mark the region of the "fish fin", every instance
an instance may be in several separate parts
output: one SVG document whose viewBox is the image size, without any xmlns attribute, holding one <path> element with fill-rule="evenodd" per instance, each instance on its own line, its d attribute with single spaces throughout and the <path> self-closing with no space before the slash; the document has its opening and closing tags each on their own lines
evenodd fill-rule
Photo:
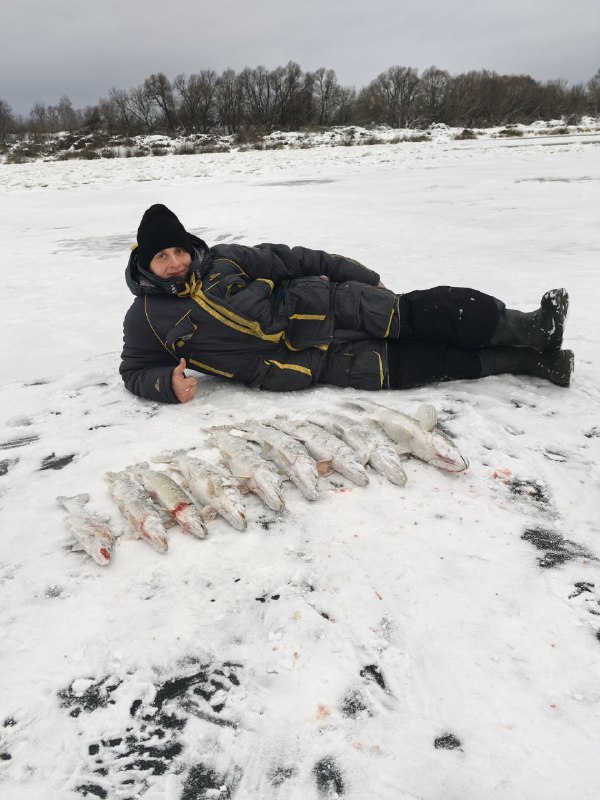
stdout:
<svg viewBox="0 0 600 800">
<path fill-rule="evenodd" d="M 200 514 L 205 524 L 212 521 L 217 518 L 218 515 L 216 510 L 210 505 L 206 505 L 201 509 Z"/>
<path fill-rule="evenodd" d="M 90 499 L 90 495 L 86 493 L 82 493 L 74 496 L 57 496 L 56 499 L 59 504 L 68 510 L 71 505 L 75 505 L 84 506 Z"/>
<path fill-rule="evenodd" d="M 165 528 L 169 528 L 177 524 L 176 520 L 170 512 L 165 509 L 159 508 L 159 515 L 163 524 Z"/>
<path fill-rule="evenodd" d="M 144 461 L 129 465 L 125 469 L 129 472 L 135 472 L 141 470 L 146 470 L 150 468 L 149 462 Z"/>
<path fill-rule="evenodd" d="M 130 522 L 128 522 L 127 532 L 122 535 L 124 539 L 132 540 L 136 540 L 141 538 L 141 534 L 139 530 L 135 526 L 135 525 Z"/>
<path fill-rule="evenodd" d="M 367 408 L 366 404 L 358 401 L 352 400 L 346 400 L 342 405 L 343 408 L 361 412 L 366 412 Z"/>
<path fill-rule="evenodd" d="M 75 541 L 69 545 L 69 548 L 71 552 L 85 552 L 85 548 L 83 546 L 79 541 Z"/>
<path fill-rule="evenodd" d="M 315 462 L 316 464 L 318 475 L 321 477 L 325 477 L 333 472 L 332 460 L 319 460 Z"/>
<path fill-rule="evenodd" d="M 415 416 L 424 431 L 431 432 L 437 424 L 438 417 L 436 408 L 430 404 L 421 404 L 417 410 Z"/>
<path fill-rule="evenodd" d="M 393 445 L 393 446 L 398 455 L 403 455 L 407 456 L 411 453 L 411 449 L 408 443 L 397 443 Z"/>
<path fill-rule="evenodd" d="M 153 463 L 171 463 L 176 457 L 189 451 L 185 449 L 181 448 L 170 451 L 164 451 L 151 459 Z"/>
</svg>

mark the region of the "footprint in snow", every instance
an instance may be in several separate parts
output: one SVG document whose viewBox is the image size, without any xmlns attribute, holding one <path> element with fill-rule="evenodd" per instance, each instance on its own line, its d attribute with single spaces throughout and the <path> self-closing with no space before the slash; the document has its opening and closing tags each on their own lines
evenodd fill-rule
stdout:
<svg viewBox="0 0 600 800">
<path fill-rule="evenodd" d="M 600 643 L 600 588 L 594 583 L 586 581 L 579 581 L 574 584 L 572 592 L 568 597 L 569 601 L 581 611 L 585 614 L 587 622 L 591 623 L 594 629 L 596 638 Z"/>
<path fill-rule="evenodd" d="M 233 796 L 242 774 L 240 768 L 234 768 L 230 774 L 222 774 L 201 763 L 191 768 L 186 778 L 182 794 L 180 800 L 224 800 Z"/>
<path fill-rule="evenodd" d="M 462 751 L 461 742 L 454 734 L 450 733 L 446 733 L 439 737 L 434 740 L 434 745 L 435 749 L 446 749 L 448 750 L 461 749 Z"/>
<path fill-rule="evenodd" d="M 313 767 L 313 771 L 319 796 L 325 800 L 332 798 L 341 797 L 344 793 L 345 787 L 342 775 L 340 770 L 334 759 L 330 757 L 325 757 L 317 762 Z"/>
<path fill-rule="evenodd" d="M 57 456 L 54 452 L 44 458 L 38 471 L 49 470 L 47 469 L 59 470 L 71 463 L 76 456 L 76 454 L 71 454 L 63 456 Z"/>
<path fill-rule="evenodd" d="M 191 716 L 217 726 L 235 728 L 238 724 L 224 715 L 229 692 L 241 684 L 238 675 L 241 665 L 225 661 L 222 665 L 205 664 L 191 674 L 178 675 L 154 686 L 153 701 L 145 702 L 140 698 L 134 700 L 120 730 L 88 744 L 86 769 L 76 788 L 80 795 L 107 798 L 118 797 L 122 800 L 136 800 L 148 790 L 153 779 L 171 771 L 181 772 L 183 766 L 179 759 L 183 749 L 182 734 Z M 111 674 L 98 681 L 84 678 L 73 681 L 70 686 L 58 693 L 60 704 L 85 725 L 85 715 L 116 704 L 115 692 L 122 686 L 124 680 Z M 196 798 L 229 797 L 242 774 L 236 767 L 227 775 L 218 774 L 205 764 L 195 764 L 187 775 L 181 800 Z"/>
<path fill-rule="evenodd" d="M 0 476 L 6 475 L 8 471 L 17 464 L 19 459 L 2 459 L 0 462 Z"/>
<path fill-rule="evenodd" d="M 40 435 L 34 434 L 27 436 L 22 436 L 0 443 L 0 450 L 12 449 L 30 444 L 38 440 Z"/>
<path fill-rule="evenodd" d="M 537 559 L 539 566 L 545 569 L 553 568 L 575 559 L 582 559 L 597 560 L 587 549 L 573 541 L 563 538 L 561 534 L 553 530 L 541 527 L 533 527 L 525 530 L 521 538 L 534 546 L 538 550 L 544 553 Z"/>
</svg>

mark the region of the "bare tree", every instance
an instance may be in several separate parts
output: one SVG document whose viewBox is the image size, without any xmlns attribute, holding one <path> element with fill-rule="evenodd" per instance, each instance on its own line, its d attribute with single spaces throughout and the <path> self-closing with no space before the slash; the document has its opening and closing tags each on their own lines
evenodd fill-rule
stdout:
<svg viewBox="0 0 600 800">
<path fill-rule="evenodd" d="M 339 87 L 338 93 L 337 106 L 332 120 L 333 124 L 343 125 L 357 122 L 357 91 L 352 87 Z"/>
<path fill-rule="evenodd" d="M 244 89 L 242 76 L 237 76 L 233 69 L 226 69 L 217 80 L 215 88 L 215 102 L 218 121 L 228 134 L 236 133 L 242 120 Z"/>
<path fill-rule="evenodd" d="M 270 71 L 263 66 L 259 66 L 254 69 L 245 68 L 240 75 L 243 89 L 243 97 L 245 121 L 251 126 L 267 131 L 275 129 L 275 122 L 277 115 L 279 98 L 274 79 Z"/>
<path fill-rule="evenodd" d="M 150 133 L 155 132 L 159 126 L 160 122 L 160 117 L 154 96 L 148 90 L 144 83 L 142 86 L 131 89 L 129 93 L 129 107 L 131 112 L 140 125 L 143 132 Z"/>
<path fill-rule="evenodd" d="M 101 100 L 99 105 L 103 118 L 106 122 L 109 133 L 113 133 L 117 132 L 124 135 L 129 136 L 133 135 L 141 129 L 142 123 L 133 110 L 133 104 L 131 94 L 128 90 L 118 89 L 114 87 L 110 89 L 107 100 Z"/>
<path fill-rule="evenodd" d="M 416 68 L 395 66 L 382 73 L 367 87 L 367 91 L 362 96 L 362 101 L 365 106 L 366 110 L 370 110 L 374 121 L 386 122 L 390 126 L 398 128 L 410 127 L 414 122 L 418 114 L 416 101 L 420 84 L 418 73 Z"/>
<path fill-rule="evenodd" d="M 588 107 L 591 114 L 597 118 L 600 114 L 600 68 L 587 84 L 588 100 Z"/>
<path fill-rule="evenodd" d="M 446 121 L 445 116 L 446 104 L 450 81 L 450 76 L 447 71 L 439 69 L 435 66 L 431 66 L 422 73 L 420 79 L 419 106 L 420 113 L 426 123 L 442 122 Z"/>
<path fill-rule="evenodd" d="M 4 139 L 8 134 L 13 132 L 15 121 L 10 107 L 8 103 L 2 99 L 0 99 L 0 139 Z"/>
<path fill-rule="evenodd" d="M 283 68 L 278 68 L 272 72 L 270 77 L 275 97 L 275 104 L 276 116 L 274 122 L 279 129 L 288 130 L 300 127 L 306 123 L 306 110 L 307 102 L 306 91 L 307 85 L 304 80 L 302 70 L 297 63 L 291 61 Z"/>
<path fill-rule="evenodd" d="M 315 107 L 315 120 L 318 125 L 323 126 L 330 125 L 340 107 L 341 99 L 341 88 L 338 83 L 335 71 L 330 69 L 328 70 L 323 67 L 319 67 L 312 75 L 313 79 L 313 85 L 312 89 Z"/>
<path fill-rule="evenodd" d="M 60 99 L 57 105 L 53 107 L 57 125 L 59 130 L 74 131 L 79 128 L 81 119 L 79 114 L 75 110 L 70 99 L 64 94 Z"/>
<path fill-rule="evenodd" d="M 190 133 L 199 129 L 202 133 L 208 133 L 215 127 L 217 115 L 216 99 L 217 91 L 217 74 L 212 70 L 203 70 L 199 73 L 190 75 L 188 79 L 185 75 L 178 75 L 173 83 L 173 88 L 179 99 L 178 117 L 186 132 Z"/>
<path fill-rule="evenodd" d="M 158 122 L 162 114 L 165 126 L 168 132 L 174 132 L 178 125 L 172 87 L 170 82 L 164 73 L 153 73 L 144 81 L 143 88 L 145 94 L 145 98 L 154 103 L 158 110 Z"/>
</svg>

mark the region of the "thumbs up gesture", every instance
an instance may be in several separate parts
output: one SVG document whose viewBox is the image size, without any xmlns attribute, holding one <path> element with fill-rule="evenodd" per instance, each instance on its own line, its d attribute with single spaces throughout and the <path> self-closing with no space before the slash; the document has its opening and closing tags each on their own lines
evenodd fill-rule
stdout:
<svg viewBox="0 0 600 800">
<path fill-rule="evenodd" d="M 171 375 L 171 386 L 174 393 L 179 402 L 184 403 L 189 401 L 194 397 L 196 390 L 197 379 L 193 377 L 186 377 L 185 373 L 186 365 L 185 359 L 181 358 L 177 367 L 175 367 Z"/>
</svg>

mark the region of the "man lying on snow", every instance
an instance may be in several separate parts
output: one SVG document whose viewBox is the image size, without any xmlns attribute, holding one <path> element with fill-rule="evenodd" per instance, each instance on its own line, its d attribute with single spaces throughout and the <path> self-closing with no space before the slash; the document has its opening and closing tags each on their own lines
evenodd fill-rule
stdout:
<svg viewBox="0 0 600 800">
<path fill-rule="evenodd" d="M 186 232 L 176 215 L 163 205 L 153 205 L 143 215 L 126 271 L 126 282 L 136 298 L 125 316 L 121 374 L 127 389 L 140 397 L 163 402 L 187 402 L 195 395 L 196 377 L 185 377 L 185 368 L 273 391 L 299 390 L 320 383 L 365 390 L 408 388 L 443 380 L 474 378 L 503 373 L 534 375 L 568 387 L 573 367 L 573 352 L 560 349 L 568 303 L 567 291 L 560 289 L 545 293 L 538 310 L 528 313 L 507 309 L 501 301 L 472 289 L 445 286 L 397 294 L 384 287 L 377 273 L 351 259 L 317 250 L 264 243 L 253 247 L 227 243 L 208 247 L 204 241 Z"/>
</svg>

